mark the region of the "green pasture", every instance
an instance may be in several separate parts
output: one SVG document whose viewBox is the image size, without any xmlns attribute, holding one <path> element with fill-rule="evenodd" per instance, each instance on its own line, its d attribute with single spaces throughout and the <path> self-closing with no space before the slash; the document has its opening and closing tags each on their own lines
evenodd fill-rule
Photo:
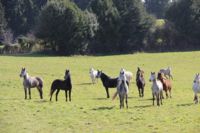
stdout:
<svg viewBox="0 0 200 133">
<path fill-rule="evenodd" d="M 175 52 L 173 53 L 143 53 L 124 55 L 100 56 L 82 56 L 62 57 L 42 56 L 38 55 L 28 56 L 0 56 L 0 133 L 59 133 L 63 132 L 70 133 L 146 133 L 196 133 L 200 132 L 200 104 L 195 105 L 193 101 L 193 95 L 192 86 L 194 74 L 200 71 L 200 52 Z M 146 85 L 144 98 L 139 98 L 137 89 L 135 83 L 135 76 L 130 85 L 129 98 L 129 109 L 119 109 L 119 99 L 112 100 L 106 98 L 106 93 L 100 80 L 94 85 L 90 84 L 89 69 L 91 67 L 101 70 L 112 77 L 115 77 L 119 75 L 120 68 L 124 68 L 130 71 L 135 75 L 138 66 L 142 68 L 145 72 Z M 148 80 L 151 71 L 158 72 L 159 69 L 171 66 L 174 79 L 171 99 L 164 99 L 162 107 L 152 106 L 151 84 Z M 36 89 L 32 89 L 32 100 L 24 100 L 24 91 L 22 85 L 22 80 L 19 76 L 22 67 L 26 67 L 29 75 L 42 77 L 44 81 L 44 99 L 40 101 L 39 95 Z M 64 91 L 60 91 L 57 103 L 54 94 L 53 101 L 49 103 L 49 97 L 50 87 L 53 80 L 58 78 L 63 80 L 65 69 L 70 69 L 71 72 L 73 88 L 72 93 L 72 102 L 65 102 L 65 95 Z M 111 97 L 117 89 L 109 89 Z"/>
</svg>

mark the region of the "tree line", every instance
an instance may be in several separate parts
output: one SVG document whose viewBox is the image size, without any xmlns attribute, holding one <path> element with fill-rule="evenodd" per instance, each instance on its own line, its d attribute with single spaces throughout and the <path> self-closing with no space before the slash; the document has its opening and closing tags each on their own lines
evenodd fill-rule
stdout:
<svg viewBox="0 0 200 133">
<path fill-rule="evenodd" d="M 53 52 L 65 55 L 82 54 L 96 54 L 100 53 L 104 54 L 123 53 L 131 53 L 135 51 L 162 51 L 169 50 L 169 51 L 200 48 L 199 41 L 200 43 L 200 0 L 147 0 L 143 1 L 139 0 L 63 0 L 0 0 L 0 39 L 2 43 L 5 39 L 6 33 L 10 33 L 13 37 L 13 41 L 19 36 L 32 33 L 37 39 L 44 40 L 42 44 L 50 48 Z"/>
</svg>

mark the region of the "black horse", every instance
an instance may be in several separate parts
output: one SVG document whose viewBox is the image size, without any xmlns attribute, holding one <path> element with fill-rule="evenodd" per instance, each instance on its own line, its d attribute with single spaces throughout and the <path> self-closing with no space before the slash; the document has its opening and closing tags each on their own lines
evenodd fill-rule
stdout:
<svg viewBox="0 0 200 133">
<path fill-rule="evenodd" d="M 70 74 L 69 70 L 66 70 L 64 78 L 64 80 L 57 79 L 53 81 L 52 86 L 51 84 L 50 97 L 50 101 L 51 101 L 53 93 L 56 91 L 54 90 L 57 90 L 56 95 L 56 102 L 58 99 L 57 97 L 60 90 L 65 90 L 66 100 L 66 101 L 68 100 L 67 97 L 67 91 L 69 91 L 69 101 L 71 101 L 71 93 L 72 87 Z"/>
<path fill-rule="evenodd" d="M 138 69 L 136 75 L 136 84 L 138 88 L 139 93 L 139 97 L 144 97 L 144 92 L 145 82 L 144 75 L 144 71 L 142 70 L 138 67 Z"/>
<path fill-rule="evenodd" d="M 103 85 L 105 88 L 107 94 L 107 98 L 109 98 L 110 97 L 108 88 L 116 88 L 118 84 L 118 77 L 116 78 L 112 78 L 108 76 L 104 73 L 103 72 L 98 70 L 97 78 L 98 77 L 99 78 L 100 76 Z M 126 81 L 128 85 L 129 85 L 128 81 Z"/>
<path fill-rule="evenodd" d="M 101 71 L 98 70 L 97 78 L 98 77 L 100 77 L 103 85 L 105 88 L 107 94 L 107 98 L 109 98 L 110 97 L 108 88 L 116 88 L 118 83 L 118 77 L 116 78 L 111 78 Z"/>
</svg>

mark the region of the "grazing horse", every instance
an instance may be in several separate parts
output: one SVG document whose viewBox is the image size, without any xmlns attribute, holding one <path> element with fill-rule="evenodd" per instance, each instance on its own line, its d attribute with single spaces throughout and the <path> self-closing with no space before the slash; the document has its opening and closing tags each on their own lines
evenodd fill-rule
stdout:
<svg viewBox="0 0 200 133">
<path fill-rule="evenodd" d="M 144 97 L 144 92 L 145 82 L 144 75 L 144 71 L 142 70 L 138 67 L 138 69 L 136 75 L 136 84 L 138 89 L 139 95 L 139 97 Z"/>
<path fill-rule="evenodd" d="M 166 98 L 168 98 L 168 92 L 169 90 L 170 97 L 171 99 L 171 93 L 172 85 L 170 80 L 165 78 L 163 73 L 160 73 L 159 71 L 157 78 L 157 79 L 161 81 L 163 85 L 163 90 L 164 90 L 166 94 Z M 164 98 L 163 95 L 162 97 Z"/>
<path fill-rule="evenodd" d="M 160 105 L 160 101 L 162 105 L 162 96 L 163 86 L 161 81 L 156 79 L 156 75 L 155 72 L 151 72 L 150 78 L 149 81 L 152 82 L 153 82 L 151 89 L 152 89 L 153 103 L 154 106 L 154 101 L 156 96 L 157 104 L 159 107 Z"/>
<path fill-rule="evenodd" d="M 130 81 L 131 81 L 133 77 L 133 73 L 122 68 L 121 69 L 120 71 L 125 73 L 126 79 L 129 83 L 130 85 Z"/>
<path fill-rule="evenodd" d="M 171 72 L 171 67 L 167 67 L 169 68 L 160 69 L 160 71 L 159 72 L 164 74 L 165 77 L 168 78 L 167 76 L 169 76 L 169 80 L 171 77 L 173 79 Z"/>
<path fill-rule="evenodd" d="M 91 67 L 89 71 L 90 77 L 91 79 L 93 84 L 95 84 L 98 78 L 97 73 L 98 75 L 98 71 L 92 68 Z"/>
<path fill-rule="evenodd" d="M 120 71 L 120 74 L 118 80 L 117 91 L 114 95 L 112 99 L 114 100 L 118 93 L 120 101 L 120 110 L 123 106 L 124 109 L 124 98 L 126 103 L 126 108 L 128 108 L 128 94 L 129 90 L 128 86 L 127 82 L 128 83 L 126 78 L 125 71 Z"/>
<path fill-rule="evenodd" d="M 25 68 L 22 68 L 21 70 L 20 77 L 23 77 L 23 83 L 25 95 L 25 99 L 27 99 L 27 90 L 28 88 L 29 98 L 30 100 L 31 98 L 31 88 L 35 88 L 36 87 L 40 95 L 40 98 L 43 99 L 43 89 L 42 91 L 43 86 L 43 82 L 41 78 L 39 77 L 30 77 L 27 72 Z"/>
<path fill-rule="evenodd" d="M 101 71 L 98 71 L 98 77 L 100 77 L 103 85 L 105 89 L 107 94 L 107 98 L 109 98 L 110 97 L 108 88 L 113 88 L 117 87 L 118 80 L 118 76 L 117 78 L 111 78 Z"/>
<path fill-rule="evenodd" d="M 198 72 L 195 76 L 193 83 L 193 87 L 194 97 L 195 104 L 199 103 L 198 102 L 198 97 L 197 93 L 200 93 L 200 75 Z"/>
<path fill-rule="evenodd" d="M 58 99 L 58 94 L 60 90 L 64 90 L 65 91 L 66 101 L 68 100 L 67 97 L 67 91 L 69 91 L 69 101 L 71 101 L 71 94 L 72 86 L 70 72 L 69 70 L 66 70 L 64 78 L 64 80 L 57 79 L 52 82 L 50 93 L 50 101 L 51 101 L 53 93 L 56 91 L 54 90 L 57 90 L 56 95 L 56 102 Z"/>
</svg>

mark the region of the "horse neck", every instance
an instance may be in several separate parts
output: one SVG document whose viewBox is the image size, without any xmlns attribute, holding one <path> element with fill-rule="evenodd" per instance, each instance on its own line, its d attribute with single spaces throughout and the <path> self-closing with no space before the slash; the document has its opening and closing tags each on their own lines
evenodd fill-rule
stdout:
<svg viewBox="0 0 200 133">
<path fill-rule="evenodd" d="M 106 79 L 110 79 L 109 78 L 106 74 L 102 73 L 100 77 L 102 81 L 105 81 Z"/>
<path fill-rule="evenodd" d="M 29 76 L 27 72 L 25 76 L 24 74 L 24 80 L 26 80 L 30 77 Z"/>
<path fill-rule="evenodd" d="M 63 81 L 69 82 L 71 85 L 71 79 L 70 75 Z"/>
</svg>

